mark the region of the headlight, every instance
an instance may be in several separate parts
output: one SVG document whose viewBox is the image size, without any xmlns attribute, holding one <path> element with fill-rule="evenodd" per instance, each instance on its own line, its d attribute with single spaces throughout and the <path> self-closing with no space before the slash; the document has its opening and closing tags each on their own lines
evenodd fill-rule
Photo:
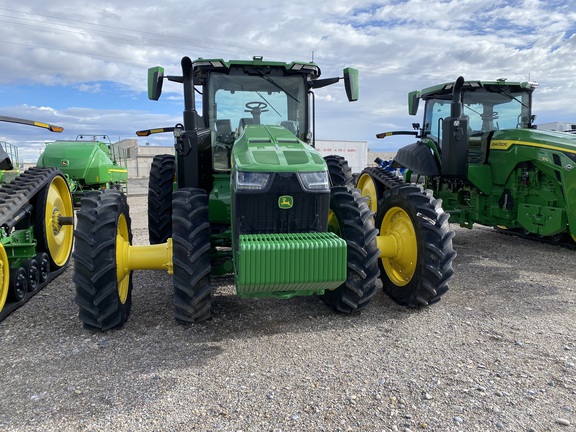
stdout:
<svg viewBox="0 0 576 432">
<path fill-rule="evenodd" d="M 305 190 L 310 191 L 329 191 L 329 181 L 328 174 L 325 170 L 321 172 L 303 172 L 297 173 L 301 185 Z"/>
<path fill-rule="evenodd" d="M 236 190 L 261 190 L 265 189 L 268 183 L 271 176 L 269 173 L 253 172 L 248 172 L 236 171 Z"/>
</svg>

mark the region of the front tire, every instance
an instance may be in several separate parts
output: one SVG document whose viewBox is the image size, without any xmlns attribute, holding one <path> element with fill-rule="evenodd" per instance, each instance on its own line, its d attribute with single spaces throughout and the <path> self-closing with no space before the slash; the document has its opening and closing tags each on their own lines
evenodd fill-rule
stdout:
<svg viewBox="0 0 576 432">
<path fill-rule="evenodd" d="M 201 189 L 183 188 L 174 192 L 172 206 L 173 211 L 172 218 L 174 308 L 175 319 L 181 323 L 191 323 L 205 321 L 211 317 L 211 298 L 212 290 L 210 278 L 211 268 L 211 257 L 210 226 L 208 216 L 208 197 L 205 191 Z"/>
<path fill-rule="evenodd" d="M 367 307 L 377 290 L 376 283 L 379 273 L 377 264 L 379 253 L 376 242 L 377 232 L 374 225 L 373 213 L 369 211 L 365 198 L 361 197 L 357 189 L 349 189 L 345 186 L 335 186 L 331 190 L 328 230 L 337 234 L 347 242 L 347 280 L 335 290 L 326 291 L 322 297 L 325 302 L 336 311 L 344 313 L 358 312 Z"/>
<path fill-rule="evenodd" d="M 172 236 L 172 201 L 173 187 L 175 172 L 175 157 L 172 155 L 164 154 L 155 156 L 152 163 L 150 172 L 148 194 L 148 216 L 149 238 L 150 244 L 160 244 L 166 242 L 168 238 Z"/>
<path fill-rule="evenodd" d="M 448 291 L 448 283 L 454 273 L 452 264 L 456 254 L 451 244 L 454 233 L 448 224 L 449 214 L 443 211 L 440 200 L 433 198 L 431 190 L 423 191 L 421 187 L 404 183 L 387 190 L 380 204 L 375 224 L 380 229 L 380 236 L 392 236 L 398 246 L 395 256 L 382 258 L 378 261 L 385 292 L 398 304 L 411 307 L 427 306 L 440 300 L 441 296 Z"/>
<path fill-rule="evenodd" d="M 118 271 L 125 267 L 121 261 L 123 245 L 132 243 L 131 222 L 126 196 L 117 190 L 108 190 L 87 193 L 77 214 L 77 225 L 75 233 L 76 245 L 73 255 L 75 264 L 73 277 L 76 287 L 76 296 L 75 300 L 79 307 L 79 317 L 86 328 L 102 331 L 122 327 L 128 319 L 132 302 L 132 272 Z"/>
</svg>

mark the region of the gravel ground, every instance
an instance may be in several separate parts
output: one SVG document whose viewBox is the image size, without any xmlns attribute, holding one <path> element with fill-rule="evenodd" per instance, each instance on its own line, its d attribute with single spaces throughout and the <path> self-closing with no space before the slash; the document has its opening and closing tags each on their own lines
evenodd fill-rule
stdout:
<svg viewBox="0 0 576 432">
<path fill-rule="evenodd" d="M 441 302 L 424 310 L 408 310 L 394 304 L 380 291 L 369 308 L 357 316 L 334 315 L 316 296 L 283 300 L 236 298 L 231 278 L 215 278 L 214 318 L 208 322 L 185 327 L 174 323 L 171 308 L 171 276 L 158 271 L 135 271 L 132 316 L 123 330 L 95 334 L 82 329 L 74 302 L 73 264 L 27 304 L 0 323 L 0 430 L 83 430 L 340 431 L 563 431 L 576 430 L 576 281 L 575 252 L 502 235 L 481 226 L 470 231 L 457 228 L 454 246 L 458 252 L 453 283 Z M 146 198 L 132 195 L 130 199 L 135 244 L 147 243 Z"/>
</svg>

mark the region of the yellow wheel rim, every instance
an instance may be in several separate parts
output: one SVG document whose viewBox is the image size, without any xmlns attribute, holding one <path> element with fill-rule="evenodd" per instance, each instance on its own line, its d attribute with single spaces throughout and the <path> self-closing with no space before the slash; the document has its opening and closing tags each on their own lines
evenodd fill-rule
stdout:
<svg viewBox="0 0 576 432">
<path fill-rule="evenodd" d="M 378 199 L 376 187 L 374 181 L 370 175 L 366 174 L 362 174 L 358 180 L 357 187 L 360 191 L 362 196 L 368 197 L 368 206 L 371 211 L 375 213 L 377 210 Z"/>
<path fill-rule="evenodd" d="M 340 225 L 337 218 L 335 214 L 332 210 L 329 210 L 328 221 L 328 232 L 331 232 L 336 234 L 341 237 L 340 229 Z"/>
<path fill-rule="evenodd" d="M 8 258 L 5 250 L 2 244 L 0 242 L 0 311 L 2 310 L 5 304 L 7 298 L 9 285 L 9 277 L 10 271 Z"/>
<path fill-rule="evenodd" d="M 62 176 L 56 176 L 52 181 L 49 187 L 46 200 L 45 213 L 45 228 L 47 244 L 50 256 L 56 265 L 60 267 L 64 265 L 68 260 L 71 252 L 73 239 L 73 225 L 60 225 L 58 216 L 73 217 L 73 206 L 71 196 L 66 182 Z"/>
<path fill-rule="evenodd" d="M 127 250 L 130 246 L 129 233 L 127 222 L 124 215 L 120 214 L 118 221 L 116 239 L 116 259 L 117 285 L 119 298 L 122 304 L 126 302 L 129 290 L 130 274 L 127 255 Z"/>
<path fill-rule="evenodd" d="M 380 227 L 380 235 L 385 236 L 389 235 L 394 236 L 398 249 L 396 255 L 392 257 L 382 257 L 382 263 L 387 275 L 396 286 L 405 286 L 410 282 L 415 273 L 417 263 L 418 253 L 416 233 L 412 221 L 407 213 L 399 207 L 392 207 L 385 215 Z"/>
</svg>

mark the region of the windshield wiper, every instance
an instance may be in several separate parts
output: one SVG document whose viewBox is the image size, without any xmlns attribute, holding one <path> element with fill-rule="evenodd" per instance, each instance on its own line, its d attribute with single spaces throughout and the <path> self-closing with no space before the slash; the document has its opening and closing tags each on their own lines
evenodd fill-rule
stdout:
<svg viewBox="0 0 576 432">
<path fill-rule="evenodd" d="M 296 97 L 289 93 L 284 88 L 271 78 L 265 74 L 260 70 L 257 70 L 261 77 L 270 83 L 283 92 L 288 96 L 293 99 L 297 102 L 300 103 L 300 102 Z"/>
<path fill-rule="evenodd" d="M 273 106 L 260 92 L 256 91 L 256 94 L 264 100 L 268 105 L 271 108 L 281 117 L 282 117 L 281 115 Z"/>
<path fill-rule="evenodd" d="M 528 109 L 528 105 L 527 105 L 519 99 L 510 93 L 503 89 L 499 88 L 497 90 L 493 90 L 497 93 L 499 93 L 509 97 L 510 98 L 518 102 L 523 106 Z"/>
</svg>

